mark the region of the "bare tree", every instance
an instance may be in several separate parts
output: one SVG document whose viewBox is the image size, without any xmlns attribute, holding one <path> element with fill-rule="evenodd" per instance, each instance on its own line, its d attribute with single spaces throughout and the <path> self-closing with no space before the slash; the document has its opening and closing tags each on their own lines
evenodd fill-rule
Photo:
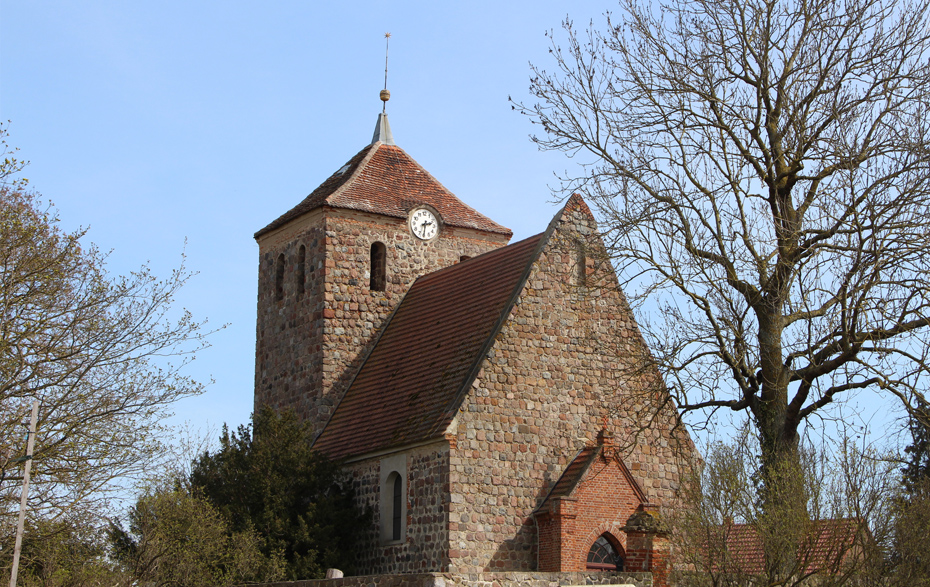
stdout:
<svg viewBox="0 0 930 587">
<path fill-rule="evenodd" d="M 29 496 L 31 512 L 47 520 L 78 516 L 80 510 L 95 511 L 94 506 L 105 505 L 125 477 L 141 472 L 161 453 L 162 423 L 171 403 L 182 397 L 203 392 L 203 385 L 182 374 L 181 367 L 193 358 L 193 352 L 205 346 L 202 325 L 186 312 L 172 310 L 173 297 L 191 275 L 182 267 L 161 281 L 145 267 L 127 276 L 111 276 L 105 269 L 106 255 L 83 242 L 84 231 L 68 233 L 59 228 L 56 212 L 15 175 L 23 166 L 4 148 L 0 164 L 0 519 L 14 514 L 19 492 L 25 434 L 22 422 L 34 397 L 41 401 Z M 0 523 L 0 544 L 14 523 Z"/>
<path fill-rule="evenodd" d="M 613 258 L 635 303 L 650 300 L 661 308 L 656 321 L 643 320 L 644 333 L 673 398 L 683 410 L 711 412 L 721 409 L 747 413 L 759 431 L 767 502 L 796 500 L 799 429 L 813 417 L 830 417 L 829 404 L 862 391 L 888 393 L 912 407 L 928 375 L 930 306 L 930 80 L 927 3 L 880 0 L 678 0 L 648 4 L 621 0 L 619 17 L 608 14 L 605 29 L 580 32 L 567 20 L 565 48 L 553 39 L 554 72 L 534 66 L 531 87 L 537 104 L 513 104 L 545 131 L 534 139 L 541 148 L 565 151 L 581 162 L 581 172 L 561 178 L 566 187 L 586 195 L 598 210 Z"/>
<path fill-rule="evenodd" d="M 760 507 L 753 479 L 756 472 L 757 433 L 744 425 L 733 440 L 709 442 L 703 467 L 684 483 L 682 496 L 685 507 L 673 513 L 669 520 L 678 559 L 688 579 L 679 582 L 686 585 L 794 587 L 811 584 L 825 587 L 889 584 L 887 562 L 882 547 L 887 545 L 895 525 L 896 468 L 873 450 L 850 438 L 841 438 L 827 447 L 816 448 L 808 442 L 801 442 L 801 467 L 808 500 L 805 509 L 793 512 L 794 517 L 773 517 Z M 766 558 L 780 560 L 783 564 L 766 564 Z"/>
</svg>

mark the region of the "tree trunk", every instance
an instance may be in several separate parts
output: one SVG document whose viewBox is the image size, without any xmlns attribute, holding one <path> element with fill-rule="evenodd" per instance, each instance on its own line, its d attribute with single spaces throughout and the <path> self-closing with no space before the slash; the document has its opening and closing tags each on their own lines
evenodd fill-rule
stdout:
<svg viewBox="0 0 930 587">
<path fill-rule="evenodd" d="M 775 304 L 771 304 L 766 312 L 759 315 L 759 340 L 762 393 L 753 413 L 760 434 L 761 458 L 759 474 L 760 494 L 763 514 L 759 524 L 766 555 L 766 571 L 771 579 L 784 578 L 793 572 L 799 545 L 809 521 L 806 504 L 807 499 L 799 449 L 799 438 L 796 425 L 787 418 L 789 370 L 782 357 L 782 316 Z"/>
</svg>

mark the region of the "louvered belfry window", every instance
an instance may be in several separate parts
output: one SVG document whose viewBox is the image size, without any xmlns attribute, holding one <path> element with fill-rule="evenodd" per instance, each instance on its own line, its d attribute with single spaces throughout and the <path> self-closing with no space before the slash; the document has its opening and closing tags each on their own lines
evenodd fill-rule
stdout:
<svg viewBox="0 0 930 587">
<path fill-rule="evenodd" d="M 380 242 L 375 242 L 371 244 L 370 257 L 370 291 L 384 291 L 386 286 L 386 248 L 384 244 Z"/>
</svg>

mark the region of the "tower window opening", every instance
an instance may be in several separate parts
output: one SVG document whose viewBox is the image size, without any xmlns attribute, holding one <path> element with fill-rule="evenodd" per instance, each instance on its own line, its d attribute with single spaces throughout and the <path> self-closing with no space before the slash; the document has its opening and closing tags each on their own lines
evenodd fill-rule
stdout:
<svg viewBox="0 0 930 587">
<path fill-rule="evenodd" d="M 296 274 L 298 295 L 303 295 L 305 290 L 306 272 L 305 268 L 306 264 L 306 247 L 302 244 L 299 249 L 298 258 L 298 264 Z"/>
<path fill-rule="evenodd" d="M 275 296 L 278 301 L 283 300 L 284 296 L 284 284 L 285 262 L 285 258 L 282 252 L 277 258 L 275 266 Z"/>
<path fill-rule="evenodd" d="M 371 244 L 370 255 L 370 291 L 384 291 L 386 284 L 386 248 L 384 244 L 380 242 L 375 242 Z"/>
</svg>

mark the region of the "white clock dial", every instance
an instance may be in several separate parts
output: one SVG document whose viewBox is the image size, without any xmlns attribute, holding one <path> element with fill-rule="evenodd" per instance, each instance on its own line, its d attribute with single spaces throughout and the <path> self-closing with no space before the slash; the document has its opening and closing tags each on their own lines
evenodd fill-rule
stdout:
<svg viewBox="0 0 930 587">
<path fill-rule="evenodd" d="M 428 209 L 422 208 L 414 211 L 410 217 L 410 229 L 416 237 L 422 240 L 429 240 L 436 236 L 438 232 L 439 225 L 437 217 Z"/>
</svg>

